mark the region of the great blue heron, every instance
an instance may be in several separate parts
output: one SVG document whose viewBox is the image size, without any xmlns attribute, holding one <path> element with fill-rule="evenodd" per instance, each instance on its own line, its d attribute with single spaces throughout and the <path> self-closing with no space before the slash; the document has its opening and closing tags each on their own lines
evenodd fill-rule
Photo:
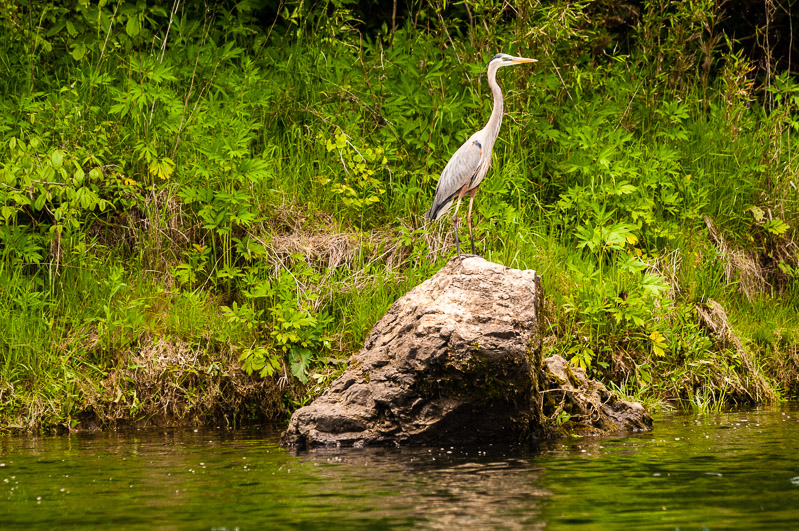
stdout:
<svg viewBox="0 0 799 531">
<path fill-rule="evenodd" d="M 485 127 L 474 134 L 455 152 L 445 167 L 437 184 L 435 197 L 432 206 L 424 217 L 429 220 L 437 220 L 448 210 L 454 200 L 457 199 L 453 222 L 457 255 L 461 257 L 457 214 L 462 199 L 466 193 L 470 194 L 467 221 L 472 249 L 472 253 L 476 254 L 473 236 L 471 217 L 473 199 L 490 166 L 492 150 L 500 129 L 503 112 L 503 98 L 501 90 L 496 81 L 496 72 L 501 67 L 517 64 L 537 62 L 537 60 L 503 54 L 496 54 L 487 65 L 487 76 L 494 100 L 494 106 L 490 118 Z"/>
</svg>

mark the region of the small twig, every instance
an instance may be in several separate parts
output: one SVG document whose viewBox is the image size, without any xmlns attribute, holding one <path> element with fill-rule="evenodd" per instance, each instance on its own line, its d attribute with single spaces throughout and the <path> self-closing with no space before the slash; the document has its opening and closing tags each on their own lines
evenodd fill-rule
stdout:
<svg viewBox="0 0 799 531">
<path fill-rule="evenodd" d="M 119 0 L 115 8 L 112 16 L 109 21 L 109 26 L 103 45 L 100 56 L 96 65 L 95 69 L 99 68 L 99 66 L 104 56 L 104 54 L 111 31 L 113 27 L 113 22 L 116 16 L 117 12 L 122 0 Z"/>
<path fill-rule="evenodd" d="M 179 5 L 179 0 L 174 0 L 172 9 L 170 12 L 170 17 L 167 29 L 162 43 L 161 52 L 161 56 L 158 62 L 163 62 L 163 60 L 167 43 L 169 34 L 173 20 L 174 16 L 177 12 Z"/>
<path fill-rule="evenodd" d="M 571 101 L 574 101 L 560 73 L 559 68 L 555 63 L 546 47 L 543 47 L 544 51 L 547 55 L 561 83 L 566 91 L 568 96 Z"/>
<path fill-rule="evenodd" d="M 392 17 L 391 33 L 389 41 L 390 46 L 393 42 L 395 32 L 396 24 L 397 2 L 397 0 L 393 0 Z"/>
<path fill-rule="evenodd" d="M 447 28 L 447 26 L 441 14 L 440 9 L 436 9 L 436 13 L 453 50 L 453 51 L 460 66 L 463 64 L 460 56 L 458 53 L 457 48 Z M 467 70 L 465 73 L 467 79 L 470 84 L 471 82 L 471 78 Z"/>
<path fill-rule="evenodd" d="M 630 110 L 636 96 L 638 92 L 643 84 L 641 81 L 638 86 L 628 102 L 628 104 L 614 129 L 614 133 L 621 125 L 626 115 Z"/>
<path fill-rule="evenodd" d="M 161 56 L 159 59 L 159 63 L 163 62 L 164 55 L 166 46 L 168 41 L 168 37 L 173 21 L 174 12 L 176 12 L 177 8 L 178 0 L 174 0 L 173 6 L 173 10 L 170 11 L 170 18 L 166 32 L 164 38 L 162 42 L 161 51 Z M 153 98 L 150 114 L 148 122 L 148 128 L 151 126 L 154 113 L 154 109 L 156 102 L 158 98 Z"/>
<path fill-rule="evenodd" d="M 207 23 L 207 18 L 204 19 L 203 34 L 203 38 L 200 43 L 192 77 L 191 85 L 184 104 L 184 110 L 181 117 L 181 123 L 176 136 L 176 140 L 172 155 L 173 160 L 179 144 L 180 135 L 184 125 L 185 112 L 190 98 L 195 77 L 200 51 L 204 45 L 208 34 L 205 30 Z M 185 125 L 188 126 L 197 109 L 198 105 L 202 100 L 204 93 L 208 91 L 215 78 L 215 75 L 220 62 L 217 62 L 214 67 L 211 77 L 201 90 L 189 116 L 185 121 Z"/>
</svg>

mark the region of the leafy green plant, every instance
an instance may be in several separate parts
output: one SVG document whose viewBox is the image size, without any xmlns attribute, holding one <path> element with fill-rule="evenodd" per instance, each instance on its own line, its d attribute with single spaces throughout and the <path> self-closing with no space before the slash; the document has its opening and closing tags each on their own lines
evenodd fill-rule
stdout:
<svg viewBox="0 0 799 531">
<path fill-rule="evenodd" d="M 95 325 L 100 344 L 101 353 L 98 360 L 104 364 L 112 360 L 113 354 L 123 349 L 131 342 L 135 341 L 144 324 L 144 318 L 140 310 L 145 306 L 145 301 L 133 298 L 127 292 L 128 285 L 123 281 L 124 271 L 123 267 L 111 267 L 108 278 L 102 282 L 107 293 L 105 302 L 101 305 L 101 314 L 91 320 Z"/>
<path fill-rule="evenodd" d="M 331 138 L 326 138 L 320 133 L 318 139 L 324 143 L 326 150 L 330 153 L 335 152 L 336 157 L 340 160 L 344 175 L 338 178 L 324 177 L 319 177 L 319 183 L 325 186 L 329 186 L 330 191 L 341 198 L 342 203 L 347 207 L 357 210 L 372 208 L 379 202 L 386 191 L 382 180 L 376 178 L 376 173 L 387 171 L 386 166 L 388 162 L 381 147 L 360 149 L 354 145 L 349 137 L 338 128 Z"/>
<path fill-rule="evenodd" d="M 315 274 L 297 255 L 297 267 L 292 271 L 286 271 L 273 281 L 261 280 L 256 275 L 250 276 L 250 286 L 243 292 L 249 303 L 240 305 L 235 302 L 230 306 L 222 307 L 224 317 L 231 324 L 242 325 L 255 334 L 255 341 L 264 341 L 263 345 L 252 344 L 239 356 L 246 373 L 258 372 L 261 377 L 270 377 L 282 368 L 282 359 L 286 360 L 291 373 L 302 382 L 306 383 L 314 364 L 322 363 L 330 341 L 325 331 L 332 321 L 328 315 L 314 313 L 308 303 L 297 305 L 298 278 L 309 282 Z M 262 302 L 268 301 L 266 309 L 260 308 Z M 313 301 L 317 296 L 309 295 L 308 302 Z"/>
</svg>

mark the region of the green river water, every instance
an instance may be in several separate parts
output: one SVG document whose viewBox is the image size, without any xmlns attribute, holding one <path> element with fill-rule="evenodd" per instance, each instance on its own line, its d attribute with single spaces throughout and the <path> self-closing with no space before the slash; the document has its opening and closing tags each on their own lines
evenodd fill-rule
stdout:
<svg viewBox="0 0 799 531">
<path fill-rule="evenodd" d="M 45 437 L 0 436 L 0 529 L 373 529 L 396 528 L 477 529 L 799 529 L 799 404 L 789 404 L 762 409 L 703 415 L 667 415 L 657 418 L 654 432 L 622 437 L 569 439 L 548 443 L 538 448 L 502 446 L 326 450 L 296 453 L 278 447 L 279 430 L 148 430 Z"/>
</svg>

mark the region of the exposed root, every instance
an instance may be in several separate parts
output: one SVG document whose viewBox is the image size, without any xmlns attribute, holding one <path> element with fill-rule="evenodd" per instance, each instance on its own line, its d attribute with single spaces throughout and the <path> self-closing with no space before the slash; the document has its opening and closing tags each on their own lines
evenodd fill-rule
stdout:
<svg viewBox="0 0 799 531">
<path fill-rule="evenodd" d="M 599 382 L 588 378 L 583 369 L 571 366 L 567 361 L 558 355 L 544 358 L 543 371 L 545 389 L 540 391 L 543 397 L 543 413 L 561 435 L 570 434 L 595 435 L 610 431 L 625 430 L 638 431 L 651 429 L 652 421 L 640 404 L 623 401 Z M 562 423 L 560 415 L 565 411 L 568 425 L 557 427 Z"/>
</svg>

